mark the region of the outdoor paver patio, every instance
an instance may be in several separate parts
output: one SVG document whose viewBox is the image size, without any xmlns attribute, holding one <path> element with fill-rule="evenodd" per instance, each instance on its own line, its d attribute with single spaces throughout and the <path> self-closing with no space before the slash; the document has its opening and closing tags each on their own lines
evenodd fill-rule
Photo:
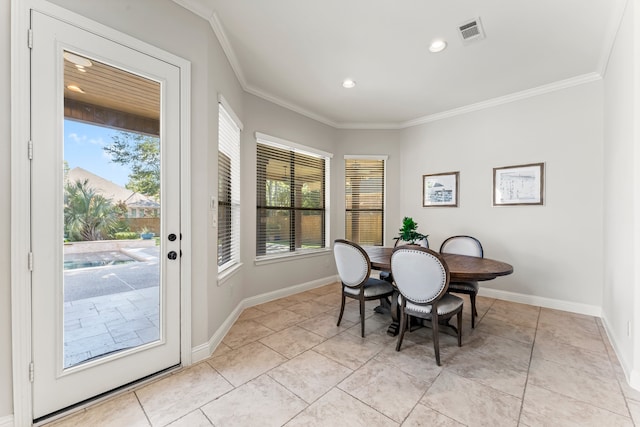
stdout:
<svg viewBox="0 0 640 427">
<path fill-rule="evenodd" d="M 65 303 L 64 347 L 65 367 L 71 366 L 80 362 L 115 351 L 148 343 L 159 339 L 159 314 L 158 307 L 159 297 L 158 286 L 85 299 Z"/>
<path fill-rule="evenodd" d="M 64 336 L 64 368 L 113 352 L 145 344 L 159 339 L 159 287 L 158 248 L 145 248 L 136 258 L 143 261 L 129 264 L 97 267 L 65 271 Z"/>
</svg>

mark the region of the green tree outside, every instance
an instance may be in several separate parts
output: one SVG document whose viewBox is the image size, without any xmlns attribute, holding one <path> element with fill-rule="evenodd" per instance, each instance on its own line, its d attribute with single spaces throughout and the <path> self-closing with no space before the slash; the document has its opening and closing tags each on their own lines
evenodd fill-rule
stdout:
<svg viewBox="0 0 640 427">
<path fill-rule="evenodd" d="M 158 201 L 160 194 L 160 143 L 159 138 L 142 134 L 122 131 L 117 134 L 112 136 L 113 143 L 104 147 L 104 151 L 110 155 L 112 162 L 131 167 L 131 173 L 129 176 L 129 182 L 124 186 L 128 189 L 147 196 L 153 197 Z"/>
<path fill-rule="evenodd" d="M 65 234 L 70 241 L 88 241 L 103 240 L 109 238 L 117 229 L 120 214 L 120 209 L 102 195 L 97 194 L 95 190 L 88 185 L 88 180 L 80 181 L 70 182 L 65 185 L 64 202 L 64 214 Z"/>
</svg>

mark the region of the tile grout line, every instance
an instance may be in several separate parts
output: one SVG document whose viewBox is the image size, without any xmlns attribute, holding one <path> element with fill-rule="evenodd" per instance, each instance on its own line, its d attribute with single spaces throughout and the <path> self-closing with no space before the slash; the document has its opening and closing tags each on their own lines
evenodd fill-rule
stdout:
<svg viewBox="0 0 640 427">
<path fill-rule="evenodd" d="M 527 373 L 525 383 L 523 389 L 520 408 L 517 421 L 518 425 L 521 423 L 522 414 L 524 409 L 524 403 L 528 385 L 529 377 L 534 350 L 540 321 L 541 310 L 539 307 L 536 322 L 536 326 L 532 343 L 528 366 L 527 369 Z"/>
</svg>

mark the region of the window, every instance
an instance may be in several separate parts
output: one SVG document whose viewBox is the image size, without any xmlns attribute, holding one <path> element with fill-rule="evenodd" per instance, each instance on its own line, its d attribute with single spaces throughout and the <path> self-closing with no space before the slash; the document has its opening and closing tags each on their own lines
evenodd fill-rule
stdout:
<svg viewBox="0 0 640 427">
<path fill-rule="evenodd" d="M 218 166 L 218 271 L 220 272 L 240 262 L 239 246 L 240 240 L 240 134 L 241 128 L 238 120 L 234 120 L 232 110 L 226 106 L 223 97 L 219 105 L 219 137 Z"/>
<path fill-rule="evenodd" d="M 257 133 L 257 256 L 307 251 L 327 247 L 326 238 L 328 231 L 328 179 L 330 154 L 262 134 Z"/>
<path fill-rule="evenodd" d="M 346 208 L 345 217 L 345 233 L 346 239 L 364 245 L 383 245 L 384 215 L 385 163 L 386 157 L 369 156 L 365 157 L 357 156 L 345 156 L 345 204 Z"/>
</svg>

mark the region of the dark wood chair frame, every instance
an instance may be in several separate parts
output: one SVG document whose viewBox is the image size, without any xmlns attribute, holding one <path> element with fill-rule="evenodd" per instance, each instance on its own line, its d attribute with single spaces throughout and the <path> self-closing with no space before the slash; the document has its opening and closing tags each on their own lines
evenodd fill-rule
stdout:
<svg viewBox="0 0 640 427">
<path fill-rule="evenodd" d="M 369 256 L 360 246 L 353 242 L 342 239 L 336 239 L 335 242 L 349 245 L 354 247 L 361 252 L 365 259 L 367 264 L 367 272 L 366 276 L 362 282 L 356 286 L 348 286 L 351 288 L 360 288 L 360 291 L 358 295 L 347 294 L 344 290 L 346 285 L 342 282 L 342 287 L 341 292 L 342 296 L 341 307 L 339 317 L 337 323 L 339 327 L 345 310 L 346 297 L 359 300 L 359 302 L 361 329 L 361 335 L 364 339 L 365 333 L 365 320 L 364 316 L 365 310 L 365 302 L 372 300 L 379 300 L 382 305 L 386 304 L 387 307 L 391 305 L 389 297 L 393 295 L 395 289 L 392 288 L 389 293 L 374 296 L 372 297 L 365 297 L 364 286 L 370 278 L 371 270 L 371 265 Z"/>
<path fill-rule="evenodd" d="M 476 306 L 476 300 L 477 292 L 466 289 L 456 286 L 457 283 L 465 283 L 463 282 L 451 282 L 449 292 L 469 295 L 470 300 L 471 304 L 471 312 L 472 310 L 471 323 L 472 329 L 476 328 L 475 327 L 475 318 L 478 317 L 478 314 Z M 440 248 L 440 253 L 442 253 L 442 250 L 447 242 L 453 239 L 462 237 L 471 239 L 475 241 L 478 245 L 480 250 L 481 258 L 485 257 L 484 256 L 483 248 L 479 240 L 474 237 L 466 235 L 455 235 L 457 236 L 452 236 L 444 240 Z M 451 285 L 453 285 L 455 289 L 451 289 Z"/>
<path fill-rule="evenodd" d="M 419 305 L 432 306 L 430 314 L 422 313 L 405 309 L 407 298 L 402 295 L 402 302 L 399 307 L 400 315 L 400 332 L 396 347 L 396 351 L 400 350 L 404 335 L 410 320 L 410 316 L 431 320 L 431 326 L 433 334 L 433 340 L 435 356 L 437 365 L 441 366 L 439 346 L 439 325 L 441 321 L 446 321 L 455 315 L 457 318 L 457 341 L 458 347 L 462 347 L 462 320 L 463 304 L 458 308 L 445 316 L 438 316 L 438 301 L 447 293 L 449 284 L 449 270 L 447 265 L 443 258 L 436 252 L 426 248 L 414 248 L 414 249 L 430 253 L 438 259 L 443 266 L 446 272 L 446 283 L 444 288 L 437 298 L 429 304 L 421 304 L 411 301 L 414 304 Z M 395 248 L 393 252 L 404 248 Z"/>
</svg>

